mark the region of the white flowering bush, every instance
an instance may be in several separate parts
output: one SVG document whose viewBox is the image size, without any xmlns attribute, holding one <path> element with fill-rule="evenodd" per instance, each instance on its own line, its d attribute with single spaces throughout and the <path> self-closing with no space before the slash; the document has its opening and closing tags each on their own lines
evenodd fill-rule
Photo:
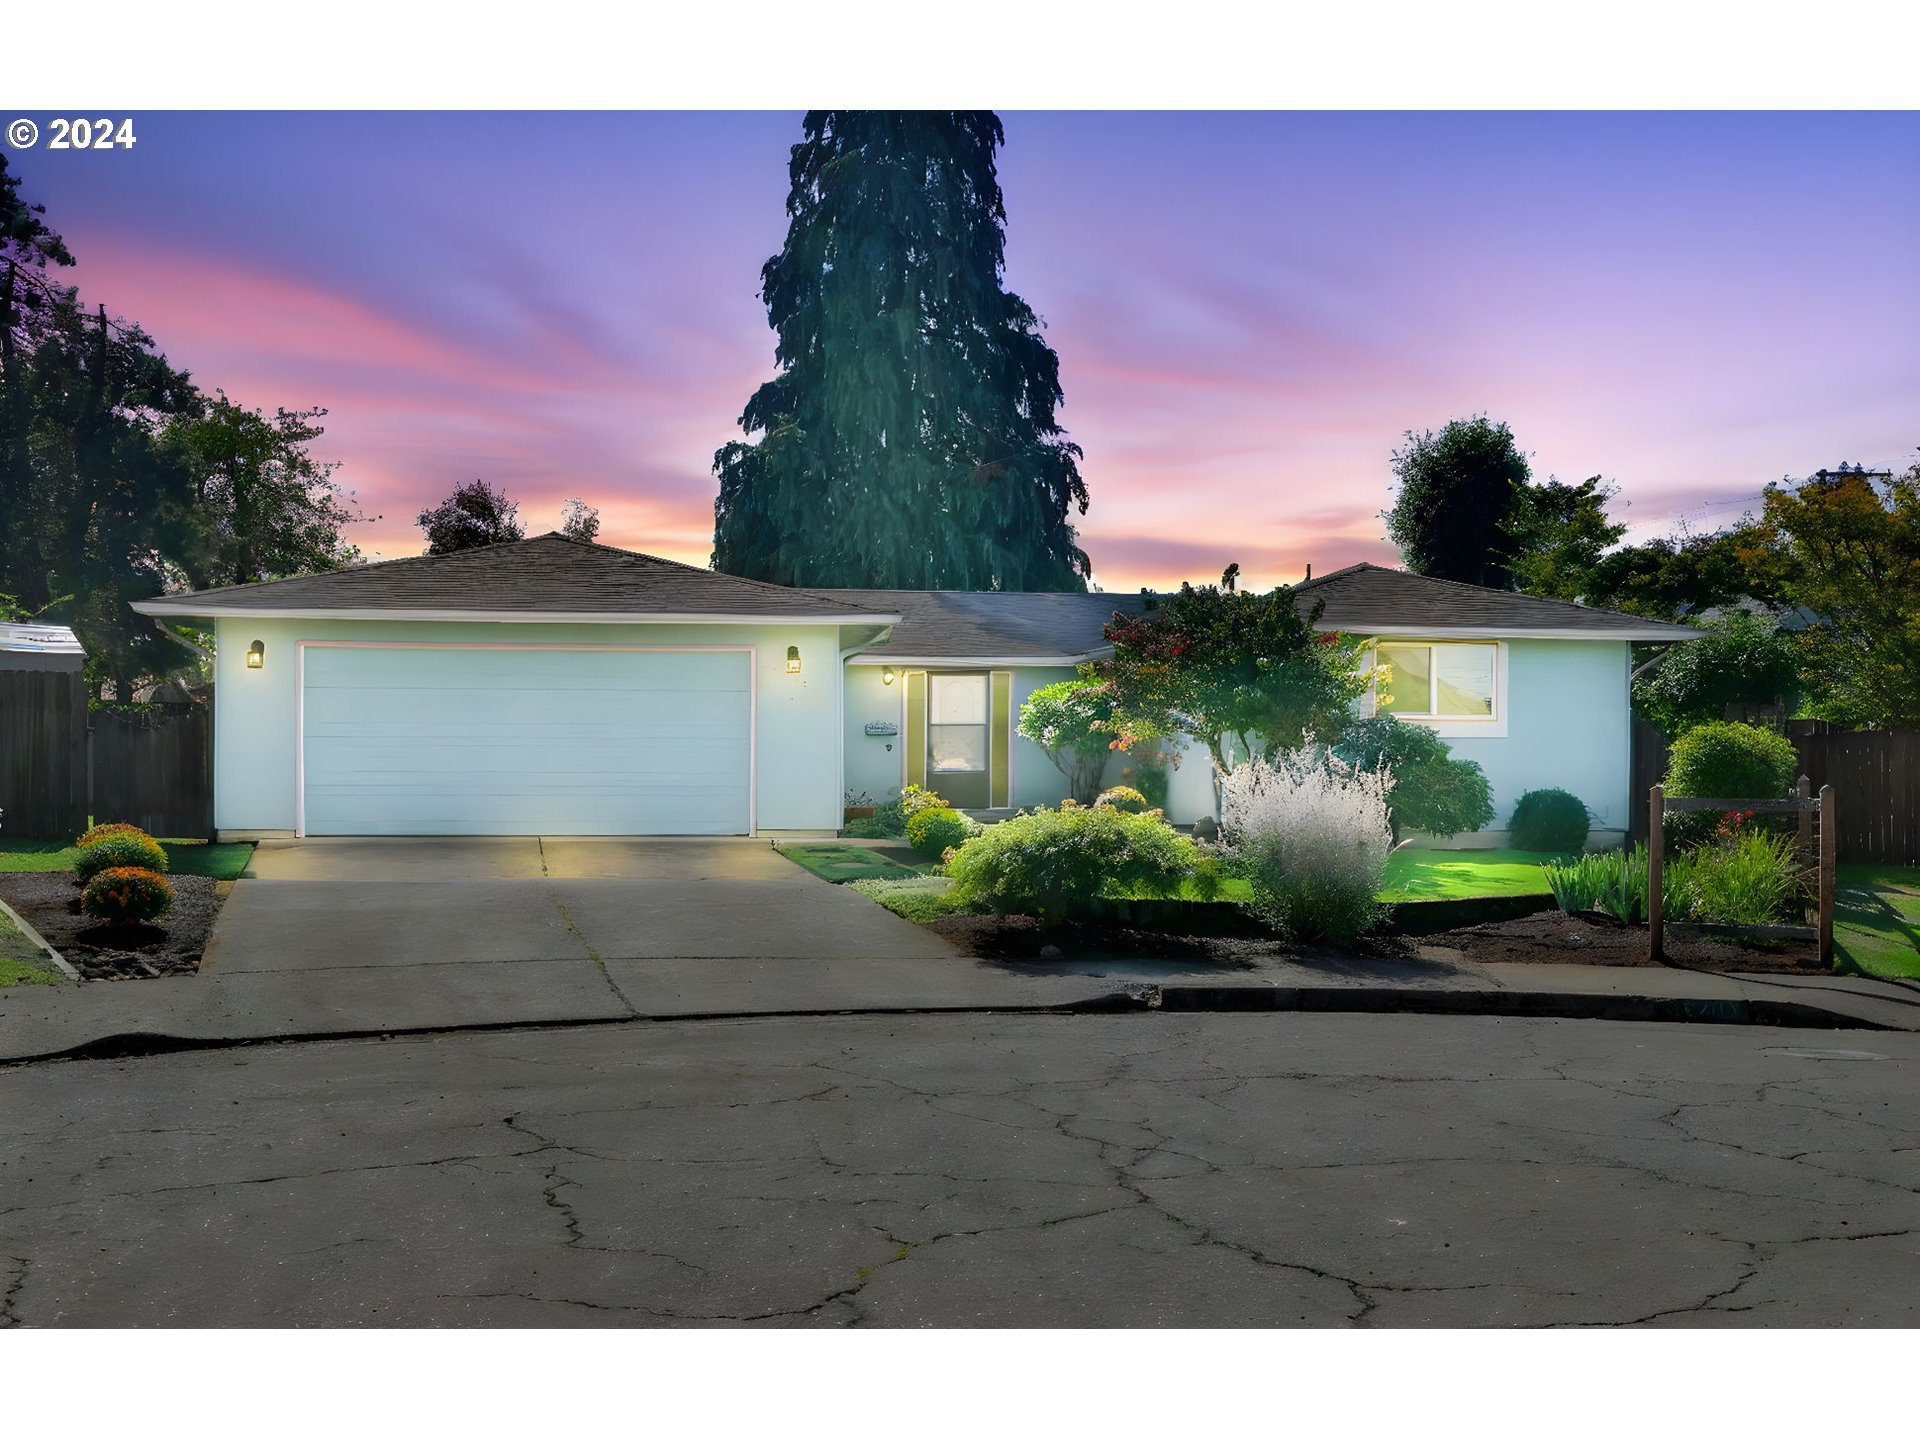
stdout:
<svg viewBox="0 0 1920 1440">
<path fill-rule="evenodd" d="M 1292 940 L 1344 943 L 1369 930 L 1384 914 L 1378 898 L 1393 843 L 1387 803 L 1393 777 L 1385 768 L 1362 769 L 1309 742 L 1304 746 L 1236 767 L 1222 779 L 1221 836 L 1254 891 L 1252 909 L 1262 920 Z"/>
</svg>

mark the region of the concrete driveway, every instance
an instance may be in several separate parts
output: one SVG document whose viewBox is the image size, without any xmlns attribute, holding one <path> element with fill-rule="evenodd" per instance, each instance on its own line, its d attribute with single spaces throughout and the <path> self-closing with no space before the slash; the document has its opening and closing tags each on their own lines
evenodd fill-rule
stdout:
<svg viewBox="0 0 1920 1440">
<path fill-rule="evenodd" d="M 255 853 L 252 878 L 236 885 L 215 926 L 202 974 L 227 977 L 251 974 L 346 980 L 378 971 L 402 971 L 410 983 L 517 988 L 532 978 L 545 993 L 607 994 L 643 1011 L 697 984 L 723 1010 L 730 991 L 749 977 L 729 973 L 725 962 L 780 962 L 790 983 L 852 962 L 954 960 L 957 953 L 943 941 L 846 889 L 821 882 L 762 842 L 731 840 L 551 840 L 531 837 L 490 839 L 350 839 L 265 843 Z M 848 1008 L 860 1002 L 836 981 L 824 1008 Z"/>
</svg>

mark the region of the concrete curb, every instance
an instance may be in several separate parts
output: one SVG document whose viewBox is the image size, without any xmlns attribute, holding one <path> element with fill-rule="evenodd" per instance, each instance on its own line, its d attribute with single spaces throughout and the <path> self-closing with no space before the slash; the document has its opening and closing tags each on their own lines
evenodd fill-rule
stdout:
<svg viewBox="0 0 1920 1440">
<path fill-rule="evenodd" d="M 236 1036 L 182 1035 L 151 1029 L 102 1034 L 42 1052 L 13 1055 L 0 1060 L 0 1068 L 56 1060 L 112 1060 L 227 1048 L 595 1027 L 865 1016 L 1039 1014 L 1067 1016 L 1169 1013 L 1323 1013 L 1452 1015 L 1722 1025 L 1755 1025 L 1799 1029 L 1899 1031 L 1901 1027 L 1796 1001 L 1516 990 L 1389 986 L 1138 985 L 1100 995 L 1055 1003 L 863 1006 L 778 1010 L 723 1010 L 473 1022 L 422 1026 L 368 1026 Z"/>
<path fill-rule="evenodd" d="M 82 978 L 76 969 L 21 916 L 6 901 L 0 900 L 0 915 L 4 915 L 31 943 L 41 949 L 67 979 L 77 982 Z"/>
<path fill-rule="evenodd" d="M 1499 1016 L 1649 1022 L 1787 1026 L 1797 1028 L 1894 1030 L 1899 1027 L 1805 1003 L 1759 999 L 1655 996 L 1630 994 L 1409 987 L 1296 987 L 1162 986 L 1137 989 L 1127 997 L 1139 1007 L 1173 1012 L 1288 1011 L 1324 1013 L 1389 1013 Z"/>
</svg>

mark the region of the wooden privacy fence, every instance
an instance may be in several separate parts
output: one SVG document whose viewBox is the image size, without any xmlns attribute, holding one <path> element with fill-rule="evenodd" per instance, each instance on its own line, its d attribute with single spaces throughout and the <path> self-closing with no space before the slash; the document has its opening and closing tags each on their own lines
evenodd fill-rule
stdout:
<svg viewBox="0 0 1920 1440">
<path fill-rule="evenodd" d="M 133 823 L 155 836 L 210 839 L 212 832 L 212 718 L 210 705 L 161 706 L 150 712 L 89 711 L 81 675 L 49 671 L 0 671 L 0 834 L 18 838 L 69 839 L 86 827 L 89 817 Z"/>
<path fill-rule="evenodd" d="M 1815 788 L 1831 784 L 1836 798 L 1835 838 L 1840 862 L 1920 866 L 1920 734 L 1910 731 L 1844 731 L 1820 721 L 1793 720 L 1786 723 L 1786 734 L 1797 750 L 1801 769 Z M 1642 796 L 1665 776 L 1668 765 L 1668 742 L 1657 726 L 1636 718 L 1632 732 L 1631 795 Z M 1646 807 L 1630 806 L 1629 842 L 1649 840 Z M 1722 809 L 1750 808 L 1726 800 Z"/>
<path fill-rule="evenodd" d="M 76 834 L 84 827 L 88 798 L 86 690 L 80 674 L 49 670 L 0 670 L 0 835 L 36 838 Z"/>
<path fill-rule="evenodd" d="M 1848 732 L 1817 721 L 1789 721 L 1787 731 L 1800 755 L 1802 769 L 1815 787 L 1832 786 L 1837 804 L 1837 843 L 1841 860 L 1905 866 L 1920 865 L 1920 734 L 1904 730 Z"/>
</svg>

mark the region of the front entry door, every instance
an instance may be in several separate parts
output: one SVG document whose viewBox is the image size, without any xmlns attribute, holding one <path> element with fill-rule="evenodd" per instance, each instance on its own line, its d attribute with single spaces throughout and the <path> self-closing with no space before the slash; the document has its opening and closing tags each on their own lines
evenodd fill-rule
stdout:
<svg viewBox="0 0 1920 1440">
<path fill-rule="evenodd" d="M 989 676 L 984 673 L 965 674 L 934 674 L 929 677 L 928 756 L 929 785 L 958 809 L 984 809 L 990 805 L 990 741 L 988 720 Z"/>
</svg>

